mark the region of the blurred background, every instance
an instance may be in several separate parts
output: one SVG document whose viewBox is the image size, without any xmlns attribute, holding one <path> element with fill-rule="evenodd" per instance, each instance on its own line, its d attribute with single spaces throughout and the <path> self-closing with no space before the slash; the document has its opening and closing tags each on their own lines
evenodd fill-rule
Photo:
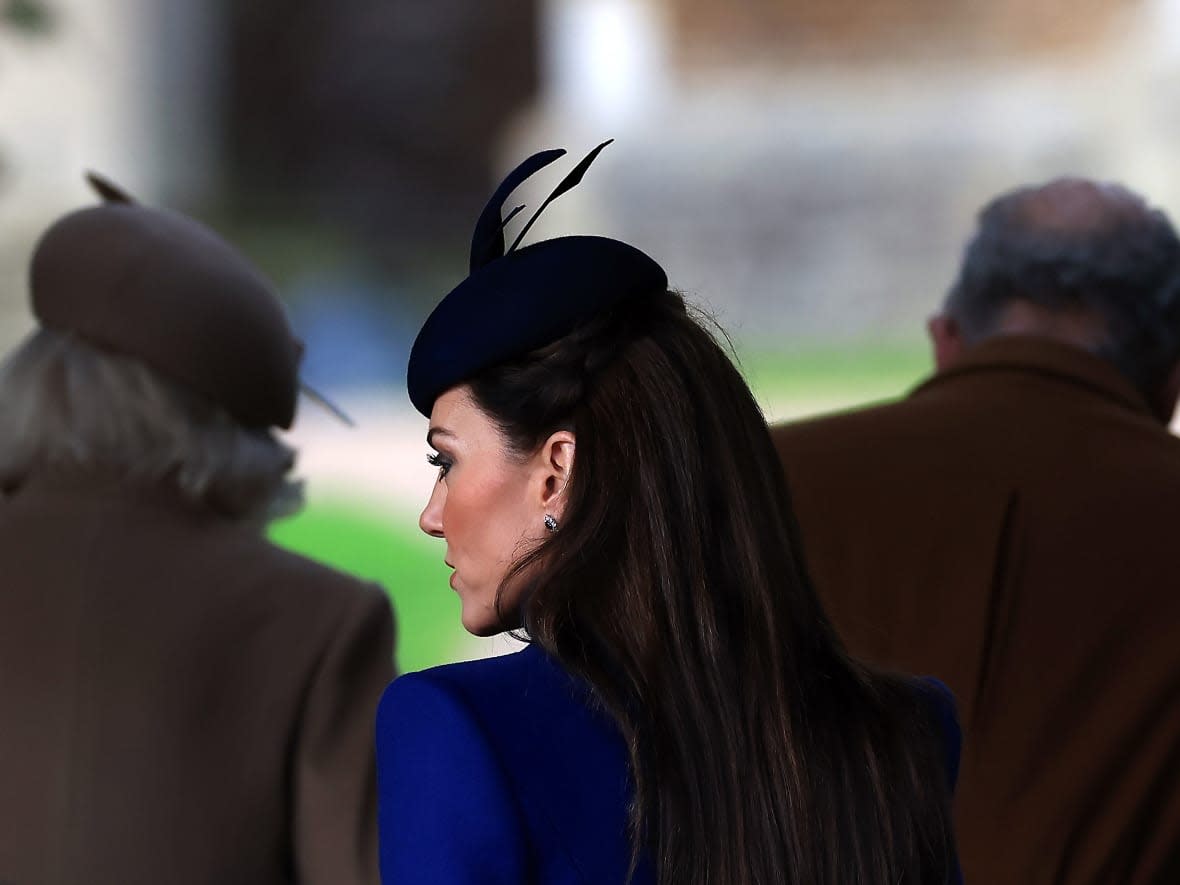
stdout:
<svg viewBox="0 0 1180 885">
<path fill-rule="evenodd" d="M 305 512 L 273 527 L 278 541 L 380 582 L 393 596 L 399 619 L 399 664 L 408 670 L 505 649 L 507 640 L 473 640 L 461 631 L 440 544 L 418 533 L 416 519 L 435 475 L 424 460 L 426 422 L 412 410 L 404 393 L 404 368 L 412 337 L 434 302 L 465 275 L 470 228 L 495 183 L 526 153 L 560 145 L 572 154 L 527 184 L 517 202 L 536 204 L 579 157 L 604 138 L 615 138 L 580 188 L 553 205 L 530 235 L 539 239 L 574 232 L 619 236 L 655 255 L 676 285 L 720 319 L 769 418 L 785 418 L 902 394 L 929 370 L 922 325 L 949 285 L 978 207 L 1013 185 L 1069 173 L 1123 181 L 1177 217 L 1180 175 L 1171 153 L 1180 142 L 1180 0 L 707 0 L 10 0 L 0 0 L 0 346 L 6 350 L 31 328 L 25 285 L 26 261 L 38 234 L 63 211 L 94 201 L 82 185 L 83 169 L 102 170 L 143 201 L 187 211 L 226 234 L 279 283 L 307 349 L 305 376 L 357 418 L 356 429 L 341 427 L 306 401 L 292 436 L 309 493 Z"/>
</svg>

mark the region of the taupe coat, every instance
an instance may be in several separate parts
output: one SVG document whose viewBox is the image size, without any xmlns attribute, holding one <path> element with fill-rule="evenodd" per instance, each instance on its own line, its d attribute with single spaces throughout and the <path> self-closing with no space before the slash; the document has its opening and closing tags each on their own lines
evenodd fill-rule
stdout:
<svg viewBox="0 0 1180 885">
<path fill-rule="evenodd" d="M 1150 412 L 1144 399 L 1106 362 L 1062 344 L 1013 336 L 983 343 L 960 366 L 931 378 L 902 402 L 778 428 L 773 432 L 791 486 L 810 570 L 837 627 L 854 652 L 873 661 L 943 678 L 958 696 L 965 735 L 956 811 L 965 881 L 985 885 L 1162 885 L 1180 882 L 1180 444 Z"/>
<path fill-rule="evenodd" d="M 276 885 L 370 885 L 377 882 L 372 727 L 377 700 L 392 674 L 392 616 L 383 592 L 267 544 L 257 530 L 183 503 L 163 488 L 137 491 L 100 481 L 37 479 L 0 504 L 0 879 L 6 885 Z"/>
</svg>

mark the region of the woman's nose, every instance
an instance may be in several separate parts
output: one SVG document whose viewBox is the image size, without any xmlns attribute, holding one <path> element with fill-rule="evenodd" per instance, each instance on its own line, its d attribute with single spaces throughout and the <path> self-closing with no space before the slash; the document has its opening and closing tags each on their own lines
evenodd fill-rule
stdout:
<svg viewBox="0 0 1180 885">
<path fill-rule="evenodd" d="M 429 501 L 421 513 L 419 520 L 420 529 L 431 537 L 444 538 L 442 518 L 442 500 L 445 493 L 441 482 L 436 482 L 431 494 Z"/>
</svg>

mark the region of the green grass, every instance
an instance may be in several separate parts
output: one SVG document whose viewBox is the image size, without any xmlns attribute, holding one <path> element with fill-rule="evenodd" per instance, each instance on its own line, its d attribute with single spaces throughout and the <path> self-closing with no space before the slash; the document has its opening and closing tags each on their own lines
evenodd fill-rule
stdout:
<svg viewBox="0 0 1180 885">
<path fill-rule="evenodd" d="M 270 535 L 276 543 L 358 576 L 381 584 L 391 596 L 397 618 L 397 660 L 400 671 L 416 670 L 458 659 L 464 636 L 460 624 L 458 599 L 448 585 L 449 570 L 443 562 L 443 544 L 419 533 L 415 521 L 365 503 L 340 499 L 310 502 L 300 514 L 272 525 Z"/>
<path fill-rule="evenodd" d="M 743 347 L 739 354 L 743 373 L 760 402 L 771 412 L 790 409 L 791 404 L 825 403 L 825 408 L 839 408 L 903 395 L 932 370 L 928 347 L 921 341 L 885 341 L 847 345 L 800 345 L 779 348 L 751 343 Z"/>
<path fill-rule="evenodd" d="M 384 586 L 391 595 L 398 620 L 398 666 L 405 672 L 463 658 L 465 637 L 460 624 L 458 599 L 448 586 L 449 571 L 442 561 L 444 545 L 419 533 L 414 516 L 398 512 L 396 502 L 366 502 L 341 497 L 313 498 L 301 514 L 276 524 L 270 533 L 277 543 Z M 874 342 L 856 346 L 817 346 L 785 348 L 746 346 L 741 353 L 742 370 L 769 415 L 784 415 L 835 409 L 902 395 L 931 370 L 927 347 L 917 342 Z"/>
</svg>

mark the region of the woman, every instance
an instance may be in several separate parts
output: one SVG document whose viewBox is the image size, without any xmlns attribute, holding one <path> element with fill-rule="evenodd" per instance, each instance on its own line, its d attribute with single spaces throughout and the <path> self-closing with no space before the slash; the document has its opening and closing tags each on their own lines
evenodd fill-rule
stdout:
<svg viewBox="0 0 1180 885">
<path fill-rule="evenodd" d="M 0 803 L 0 882 L 205 885 L 372 885 L 378 880 L 371 713 L 393 674 L 393 618 L 384 591 L 278 548 L 263 532 L 270 517 L 297 510 L 303 494 L 293 475 L 295 453 L 280 436 L 298 412 L 300 344 L 271 281 L 219 234 L 183 214 L 139 204 L 110 181 L 89 175 L 102 203 L 68 212 L 40 235 L 28 268 L 28 304 L 39 327 L 0 362 Z"/>
<path fill-rule="evenodd" d="M 430 420 L 428 438 L 439 477 L 419 525 L 445 543 L 465 628 L 479 635 L 521 628 L 532 645 L 512 656 L 433 669 L 396 680 L 382 702 L 377 730 L 383 875 L 388 883 L 719 883 L 944 883 L 958 878 L 948 806 L 959 744 L 951 701 L 941 685 L 873 673 L 847 657 L 818 603 L 802 563 L 785 484 L 761 413 L 736 368 L 647 255 L 619 241 L 593 237 L 560 237 L 504 253 L 500 208 L 514 186 L 563 152 L 532 156 L 501 185 L 475 228 L 471 275 L 440 303 L 417 337 L 407 373 L 411 400 Z M 541 207 L 577 183 L 602 145 L 576 168 Z"/>
</svg>

